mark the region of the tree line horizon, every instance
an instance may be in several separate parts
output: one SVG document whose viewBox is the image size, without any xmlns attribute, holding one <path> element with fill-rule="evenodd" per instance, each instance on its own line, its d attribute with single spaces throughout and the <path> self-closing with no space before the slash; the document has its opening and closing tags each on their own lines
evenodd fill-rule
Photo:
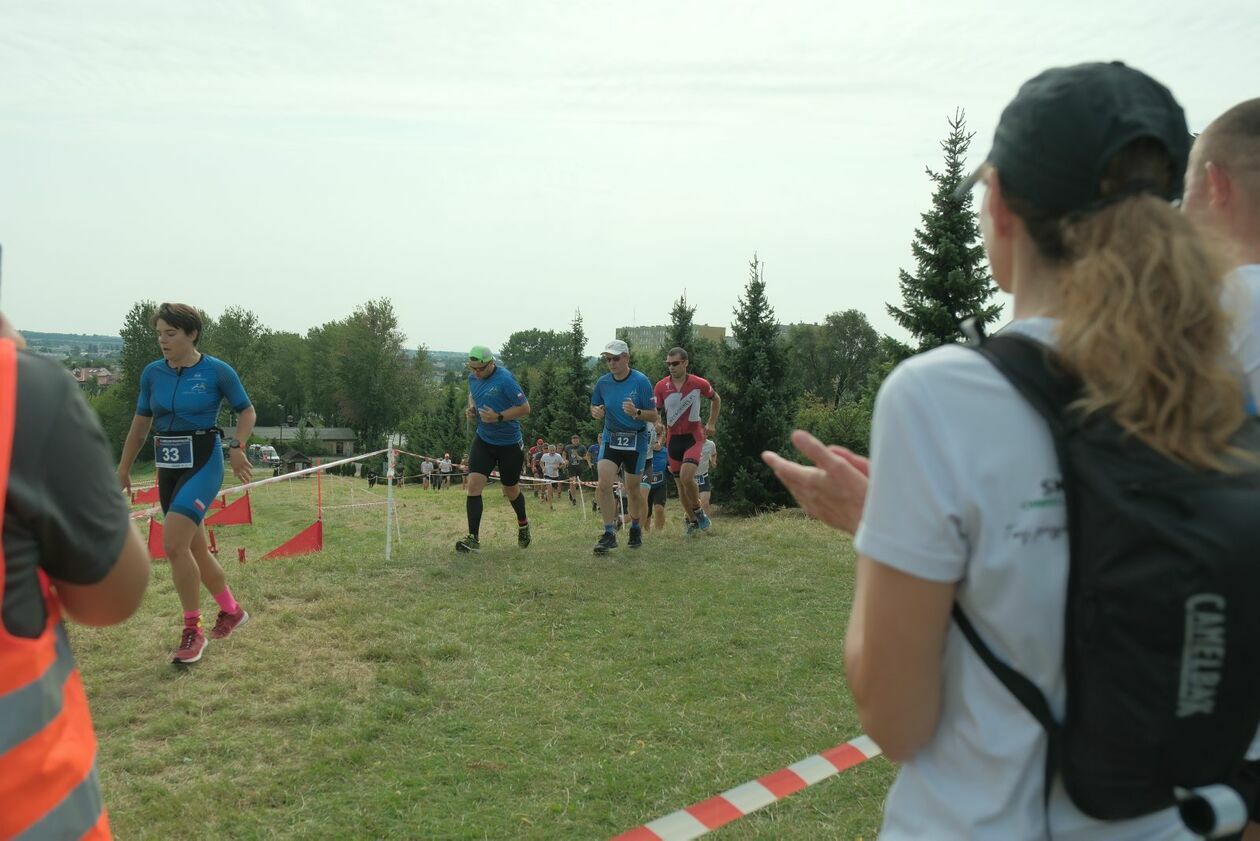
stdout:
<svg viewBox="0 0 1260 841">
<path fill-rule="evenodd" d="M 749 261 L 747 278 L 730 323 L 734 347 L 698 337 L 685 295 L 674 302 L 666 341 L 661 348 L 631 347 L 631 364 L 655 382 L 667 375 L 664 352 L 675 346 L 688 350 L 691 372 L 711 380 L 724 399 L 716 437 L 724 468 L 714 472 L 715 497 L 731 513 L 752 514 L 791 504 L 791 498 L 759 459 L 763 450 L 784 451 L 791 428 L 804 428 L 826 441 L 867 454 L 875 394 L 892 367 L 909 356 L 960 339 L 960 321 L 974 315 L 983 327 L 1000 317 L 970 195 L 953 195 L 965 176 L 966 153 L 974 135 L 967 132 L 963 110 L 946 119 L 950 129 L 940 144 L 945 161 L 940 171 L 924 167 L 934 187 L 931 204 L 912 235 L 915 271 L 898 270 L 901 305 L 886 304 L 887 313 L 917 341 L 916 347 L 875 331 L 864 312 L 838 308 L 817 324 L 794 324 L 781 336 L 756 253 Z M 227 307 L 218 319 L 208 319 L 198 347 L 235 367 L 257 409 L 259 426 L 295 425 L 307 455 L 327 455 L 318 441 L 306 436 L 305 425 L 350 427 L 360 448 L 379 450 L 394 433 L 404 435 L 411 450 L 428 455 L 462 456 L 470 445 L 474 427 L 465 420 L 467 377 L 452 370 L 438 376 L 424 343 L 411 356 L 390 299 L 381 297 L 361 304 L 348 316 L 299 333 L 268 330 L 255 313 L 241 307 Z M 580 309 L 566 329 L 529 328 L 511 333 L 496 358 L 516 376 L 532 405 L 532 414 L 521 421 L 525 441 L 568 442 L 574 433 L 589 444 L 601 429 L 589 412 L 591 388 L 604 366 L 590 366 Z M 150 318 L 158 302 L 141 299 L 128 310 L 122 328 L 121 379 L 113 388 L 89 397 L 117 454 L 133 416 L 141 370 L 157 357 Z M 225 408 L 219 424 L 233 424 Z M 403 464 L 405 472 L 418 472 L 418 465 Z"/>
</svg>

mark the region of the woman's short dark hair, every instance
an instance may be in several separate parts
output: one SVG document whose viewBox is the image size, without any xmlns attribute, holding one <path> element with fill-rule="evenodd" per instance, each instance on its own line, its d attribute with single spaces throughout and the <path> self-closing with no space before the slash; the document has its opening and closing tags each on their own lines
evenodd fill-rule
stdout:
<svg viewBox="0 0 1260 841">
<path fill-rule="evenodd" d="M 196 330 L 196 336 L 193 341 L 196 345 L 201 337 L 203 329 L 203 317 L 201 312 L 196 308 L 189 305 L 177 303 L 162 303 L 154 312 L 150 320 L 151 326 L 156 328 L 156 324 L 160 320 L 173 327 L 181 330 L 187 334 L 191 334 Z"/>
</svg>

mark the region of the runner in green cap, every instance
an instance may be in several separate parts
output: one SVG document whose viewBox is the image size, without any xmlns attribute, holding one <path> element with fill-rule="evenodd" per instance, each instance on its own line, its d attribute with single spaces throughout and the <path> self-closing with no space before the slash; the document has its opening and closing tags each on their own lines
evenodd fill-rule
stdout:
<svg viewBox="0 0 1260 841">
<path fill-rule="evenodd" d="M 508 370 L 497 365 L 489 347 L 478 345 L 471 348 L 468 355 L 469 383 L 469 399 L 466 415 L 469 421 L 477 421 L 477 431 L 469 454 L 466 508 L 469 534 L 455 544 L 458 552 L 479 552 L 479 529 L 483 507 L 481 496 L 489 476 L 497 467 L 503 492 L 518 517 L 518 543 L 521 548 L 527 547 L 531 540 L 524 499 L 520 492 L 519 481 L 523 460 L 522 437 L 519 419 L 530 414 L 529 403 L 519 384 Z"/>
</svg>

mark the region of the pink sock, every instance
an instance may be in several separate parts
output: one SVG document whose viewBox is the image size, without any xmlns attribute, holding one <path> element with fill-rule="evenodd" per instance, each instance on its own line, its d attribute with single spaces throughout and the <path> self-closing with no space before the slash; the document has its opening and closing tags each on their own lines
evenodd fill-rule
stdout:
<svg viewBox="0 0 1260 841">
<path fill-rule="evenodd" d="M 184 611 L 183 615 L 185 627 L 200 627 L 201 613 L 198 609 L 193 611 Z"/>
<path fill-rule="evenodd" d="M 240 609 L 229 588 L 225 586 L 223 591 L 212 596 L 222 610 L 227 613 L 232 614 L 237 613 Z"/>
</svg>

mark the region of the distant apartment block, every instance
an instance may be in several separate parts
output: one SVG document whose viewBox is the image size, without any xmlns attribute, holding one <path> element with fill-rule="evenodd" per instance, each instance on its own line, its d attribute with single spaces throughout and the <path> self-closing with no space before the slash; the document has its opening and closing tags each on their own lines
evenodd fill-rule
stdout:
<svg viewBox="0 0 1260 841">
<path fill-rule="evenodd" d="M 116 382 L 117 376 L 107 368 L 85 368 L 73 368 L 71 372 L 77 382 L 82 386 L 93 382 L 100 387 L 108 387 Z"/>
<path fill-rule="evenodd" d="M 634 353 L 651 352 L 664 348 L 671 329 L 670 325 L 653 325 L 651 326 L 630 326 L 617 328 L 615 334 L 617 338 L 626 342 Z M 693 325 L 696 336 L 720 344 L 726 343 L 726 327 L 703 325 Z"/>
</svg>

